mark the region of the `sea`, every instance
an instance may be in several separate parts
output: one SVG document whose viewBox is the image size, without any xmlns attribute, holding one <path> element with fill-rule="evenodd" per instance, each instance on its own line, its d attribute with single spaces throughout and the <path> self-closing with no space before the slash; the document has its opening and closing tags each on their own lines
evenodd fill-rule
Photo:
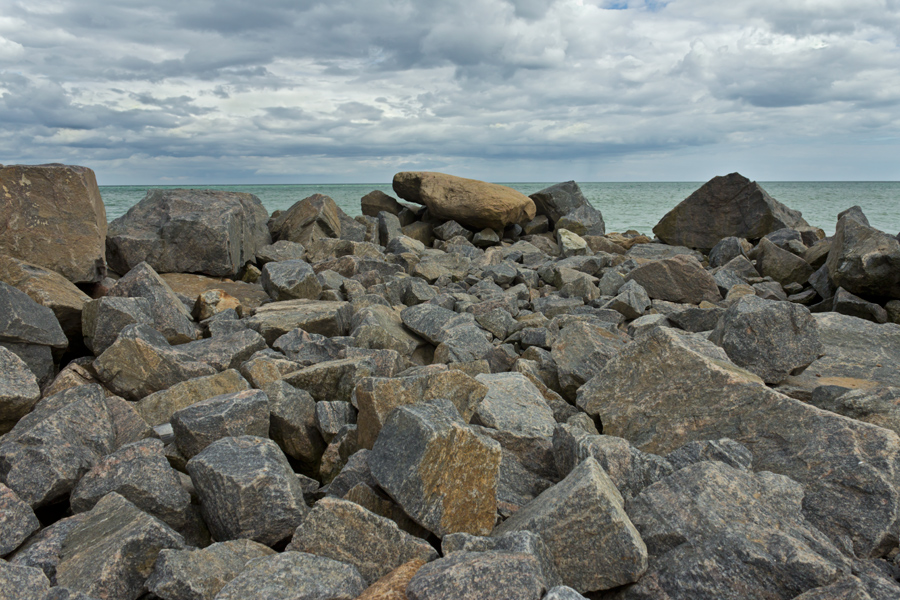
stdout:
<svg viewBox="0 0 900 600">
<path fill-rule="evenodd" d="M 900 182 L 780 182 L 758 182 L 771 196 L 791 208 L 801 211 L 808 224 L 821 228 L 829 236 L 834 233 L 838 213 L 852 206 L 859 205 L 873 227 L 892 234 L 900 233 Z M 700 186 L 704 182 L 578 182 L 585 197 L 603 214 L 607 232 L 634 230 L 652 236 L 652 229 L 663 216 Z M 256 195 L 270 213 L 288 208 L 297 202 L 316 193 L 330 196 L 350 217 L 361 214 L 360 198 L 375 189 L 396 197 L 389 182 L 361 184 L 232 185 L 206 185 L 152 186 L 152 189 L 209 189 L 244 192 Z M 122 215 L 145 196 L 149 186 L 100 186 L 100 192 L 105 204 L 108 219 L 112 220 Z M 528 195 L 550 186 L 556 182 L 497 182 Z"/>
</svg>

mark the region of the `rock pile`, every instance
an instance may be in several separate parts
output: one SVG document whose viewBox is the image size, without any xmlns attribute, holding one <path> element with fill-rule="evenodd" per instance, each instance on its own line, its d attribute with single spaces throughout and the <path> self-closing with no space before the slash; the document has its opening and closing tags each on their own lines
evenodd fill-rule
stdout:
<svg viewBox="0 0 900 600">
<path fill-rule="evenodd" d="M 105 257 L 79 242 L 83 227 L 52 252 L 14 253 L 26 231 L 10 227 L 0 243 L 0 408 L 0 597 L 37 600 L 436 599 L 895 599 L 900 597 L 900 246 L 895 238 L 870 227 L 858 207 L 840 214 L 835 237 L 828 238 L 738 174 L 712 180 L 663 219 L 653 240 L 636 232 L 611 233 L 573 181 L 525 197 L 486 183 L 430 173 L 400 173 L 394 181 L 399 200 L 375 191 L 361 199 L 362 217 L 350 218 L 327 196 L 315 195 L 270 218 L 255 197 L 221 192 L 155 191 L 110 228 Z M 8 222 L 61 221 L 96 189 L 86 168 L 56 166 L 0 168 L 15 209 Z M 103 205 L 85 201 L 77 216 L 93 224 Z"/>
</svg>

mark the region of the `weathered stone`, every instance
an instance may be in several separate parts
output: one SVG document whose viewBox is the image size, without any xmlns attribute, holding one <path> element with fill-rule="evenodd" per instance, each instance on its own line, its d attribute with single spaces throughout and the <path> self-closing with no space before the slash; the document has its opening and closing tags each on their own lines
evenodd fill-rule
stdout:
<svg viewBox="0 0 900 600">
<path fill-rule="evenodd" d="M 599 369 L 625 345 L 620 337 L 601 327 L 587 323 L 575 321 L 562 328 L 551 350 L 551 356 L 557 366 L 562 395 L 573 400 L 578 388 L 597 373 Z"/>
<path fill-rule="evenodd" d="M 805 485 L 804 515 L 817 527 L 860 556 L 879 556 L 895 543 L 900 503 L 896 483 L 900 474 L 900 438 L 891 431 L 817 409 L 764 387 L 761 379 L 727 361 L 719 347 L 680 336 L 672 329 L 658 328 L 617 354 L 582 390 L 577 403 L 583 410 L 602 419 L 604 433 L 623 437 L 645 452 L 665 454 L 691 441 L 729 437 L 747 446 L 753 453 L 755 468 L 786 475 Z M 690 381 L 682 386 L 672 383 Z"/>
<path fill-rule="evenodd" d="M 153 319 L 149 301 L 145 298 L 129 298 L 104 296 L 104 297 L 86 302 L 83 309 L 81 325 L 85 344 L 97 357 L 113 344 L 121 331 L 127 326 L 133 324 L 145 324 L 153 326 Z"/>
<path fill-rule="evenodd" d="M 558 228 L 556 231 L 556 237 L 560 252 L 564 257 L 583 256 L 587 255 L 591 252 L 585 240 L 575 233 L 566 229 Z"/>
<path fill-rule="evenodd" d="M 537 559 L 533 555 L 507 552 L 493 552 L 458 552 L 428 564 L 419 569 L 407 586 L 406 595 L 409 600 L 449 600 L 460 598 L 471 600 L 538 600 L 549 587 L 542 576 Z"/>
<path fill-rule="evenodd" d="M 322 238 L 338 238 L 341 234 L 341 228 L 340 209 L 330 197 L 320 194 L 315 194 L 296 203 L 278 216 L 274 216 L 270 225 L 273 240 L 285 240 L 300 243 L 309 248 L 315 240 Z"/>
<path fill-rule="evenodd" d="M 153 326 L 172 344 L 184 343 L 200 337 L 191 317 L 188 308 L 183 305 L 172 289 L 156 272 L 148 263 L 142 262 L 134 267 L 109 290 L 108 295 L 112 297 L 142 297 L 147 299 L 150 305 L 150 314 L 153 320 Z"/>
<path fill-rule="evenodd" d="M 0 209 L 0 222 L 5 224 L 4 234 L 0 240 L 0 254 L 6 254 L 52 270 L 73 282 L 98 282 L 106 275 L 105 252 L 107 225 L 105 208 L 98 189 L 94 172 L 86 167 L 52 164 L 48 165 L 17 165 L 0 167 L 0 186 L 4 191 L 5 200 Z"/>
<path fill-rule="evenodd" d="M 605 225 L 601 212 L 589 205 L 584 205 L 566 214 L 557 221 L 555 225 L 557 229 L 566 229 L 580 236 L 599 236 L 605 234 Z"/>
<path fill-rule="evenodd" d="M 422 560 L 413 560 L 398 567 L 367 588 L 356 600 L 407 600 L 406 592 L 409 582 L 418 570 L 427 563 Z"/>
<path fill-rule="evenodd" d="M 676 326 L 688 332 L 701 332 L 713 330 L 725 312 L 723 308 L 706 305 L 706 307 L 692 307 L 670 313 L 667 316 L 670 322 Z"/>
<path fill-rule="evenodd" d="M 4 347 L 0 346 L 0 433 L 4 433 L 13 427 L 17 421 L 31 410 L 41 397 L 41 392 L 34 374 L 20 358 Z"/>
<path fill-rule="evenodd" d="M 580 592 L 608 589 L 636 581 L 647 568 L 647 549 L 625 512 L 622 497 L 600 465 L 592 458 L 587 458 L 559 483 L 546 491 L 513 515 L 494 530 L 494 535 L 516 531 L 527 530 L 539 534 L 553 558 L 562 582 Z"/>
<path fill-rule="evenodd" d="M 369 459 L 371 471 L 381 487 L 417 522 L 439 536 L 449 533 L 461 532 L 484 535 L 490 532 L 494 523 L 497 503 L 496 496 L 497 475 L 500 467 L 501 453 L 499 443 L 480 438 L 468 429 L 449 400 L 437 399 L 425 403 L 399 407 L 388 418 L 375 443 Z"/>
<path fill-rule="evenodd" d="M 245 264 L 254 260 L 257 250 L 270 243 L 270 237 L 266 224 L 269 215 L 257 196 L 247 193 L 191 189 L 157 189 L 148 191 L 145 197 L 125 214 L 110 223 L 107 241 L 107 256 L 112 269 L 121 273 L 127 272 L 142 262 L 146 262 L 159 272 L 202 273 L 213 276 L 237 277 Z"/>
<path fill-rule="evenodd" d="M 176 349 L 197 361 L 206 363 L 218 370 L 237 369 L 258 351 L 268 349 L 263 337 L 256 332 L 248 329 L 241 329 L 233 332 L 180 345 Z"/>
<path fill-rule="evenodd" d="M 315 425 L 325 442 L 329 443 L 340 430 L 343 426 L 357 423 L 356 411 L 350 403 L 339 401 L 324 401 L 316 403 L 313 400 L 314 421 Z M 357 387 L 363 383 L 361 382 Z"/>
<path fill-rule="evenodd" d="M 543 598 L 543 600 L 586 600 L 585 597 L 580 594 L 573 589 L 567 586 L 557 586 L 552 588 L 551 588 Z"/>
<path fill-rule="evenodd" d="M 308 391 L 316 401 L 327 400 L 340 400 L 349 402 L 354 388 L 360 379 L 374 375 L 375 365 L 371 359 L 364 357 L 321 362 L 285 375 L 283 379 L 293 386 Z"/>
<path fill-rule="evenodd" d="M 690 442 L 678 449 L 666 455 L 665 459 L 671 464 L 674 470 L 678 470 L 699 462 L 710 461 L 718 461 L 736 469 L 750 470 L 752 465 L 752 454 L 745 446 L 731 439 L 725 438 L 718 440 L 706 440 Z"/>
<path fill-rule="evenodd" d="M 757 262 L 756 266 L 757 270 L 762 276 L 769 277 L 784 285 L 791 283 L 805 284 L 814 271 L 811 265 L 798 256 L 779 247 L 764 237 L 758 244 L 756 258 Z"/>
<path fill-rule="evenodd" d="M 428 345 L 424 340 L 413 334 L 403 327 L 400 310 L 389 307 L 376 305 L 364 309 L 358 312 L 353 316 L 350 335 L 355 339 L 355 345 L 361 348 L 380 349 L 390 349 L 421 364 L 425 362 L 424 354 Z"/>
<path fill-rule="evenodd" d="M 249 436 L 268 437 L 270 424 L 268 399 L 265 393 L 259 390 L 246 390 L 212 397 L 195 403 L 174 413 L 171 420 L 176 445 L 183 456 L 189 460 L 215 441 L 227 437 Z"/>
<path fill-rule="evenodd" d="M 379 190 L 374 190 L 361 198 L 361 210 L 363 215 L 373 217 L 377 217 L 380 212 L 385 211 L 391 214 L 398 215 L 403 207 L 397 200 L 390 196 Z"/>
<path fill-rule="evenodd" d="M 327 487 L 342 471 L 351 458 L 361 449 L 358 440 L 358 429 L 356 425 L 345 425 L 334 436 L 324 451 L 319 468 L 318 479 Z"/>
<path fill-rule="evenodd" d="M 49 581 L 40 570 L 32 567 L 10 564 L 0 559 L 0 600 L 43 600 L 49 589 Z"/>
<path fill-rule="evenodd" d="M 628 273 L 625 280 L 634 280 L 643 287 L 651 298 L 680 303 L 698 304 L 703 301 L 716 302 L 721 299 L 716 282 L 694 257 L 686 255 L 678 255 L 672 258 L 653 261 L 640 266 Z"/>
<path fill-rule="evenodd" d="M 551 438 L 556 424 L 551 410 L 540 391 L 521 373 L 498 373 L 487 375 L 478 375 L 475 380 L 487 386 L 487 393 L 474 412 L 473 422 L 490 428 L 529 436 Z"/>
<path fill-rule="evenodd" d="M 877 304 L 865 300 L 851 293 L 840 287 L 838 287 L 833 297 L 832 310 L 837 313 L 853 316 L 877 323 L 886 323 L 888 319 L 887 311 Z"/>
<path fill-rule="evenodd" d="M 812 395 L 811 403 L 820 408 L 895 431 L 900 435 L 900 387 L 877 387 L 850 390 L 833 397 L 829 395 L 818 393 L 819 388 L 815 389 Z"/>
<path fill-rule="evenodd" d="M 750 248 L 750 244 L 744 239 L 732 236 L 721 239 L 709 252 L 709 266 L 712 268 L 722 266 L 738 256 L 742 256 L 746 257 L 746 253 Z"/>
<path fill-rule="evenodd" d="M 198 296 L 193 306 L 191 313 L 193 318 L 200 322 L 211 318 L 226 311 L 233 311 L 239 318 L 243 313 L 244 308 L 240 303 L 240 301 L 223 290 L 213 289 L 204 292 Z"/>
<path fill-rule="evenodd" d="M 115 598 L 125 600 L 136 600 L 143 592 L 144 583 L 150 574 L 158 554 L 164 548 L 181 549 L 184 545 L 182 537 L 161 521 L 145 513 L 116 493 L 110 493 L 102 498 L 79 524 L 66 537 L 56 571 L 56 578 L 59 585 L 100 598 Z"/>
<path fill-rule="evenodd" d="M 306 248 L 301 244 L 285 240 L 279 240 L 270 245 L 266 245 L 258 249 L 256 253 L 256 261 L 259 266 L 263 266 L 268 263 L 292 260 L 306 260 Z"/>
<path fill-rule="evenodd" d="M 505 186 L 433 172 L 400 172 L 393 177 L 393 189 L 402 199 L 427 206 L 430 215 L 441 220 L 454 220 L 463 225 L 479 230 L 489 227 L 502 232 L 506 225 L 530 221 L 535 215 L 535 205 L 531 199 Z"/>
<path fill-rule="evenodd" d="M 233 281 L 227 278 L 211 277 L 188 273 L 163 273 L 159 275 L 176 294 L 181 294 L 190 299 L 195 299 L 200 295 L 211 290 L 221 290 L 237 299 L 246 311 L 254 309 L 264 303 L 269 302 L 269 297 L 260 285 L 243 281 Z M 245 269 L 247 273 L 257 268 L 252 265 L 247 265 Z"/>
<path fill-rule="evenodd" d="M 444 276 L 448 277 L 453 281 L 462 281 L 468 273 L 472 261 L 468 258 L 455 252 L 440 252 L 436 254 L 425 254 L 411 271 L 411 275 L 422 278 L 430 284 L 434 284 L 438 279 Z M 482 252 L 473 246 L 469 246 L 478 253 Z"/>
<path fill-rule="evenodd" d="M 756 474 L 731 468 L 719 462 L 702 462 L 688 467 L 649 487 L 628 503 L 628 512 L 644 539 L 651 556 L 649 570 L 636 585 L 621 594 L 626 599 L 651 597 L 684 598 L 791 598 L 811 588 L 830 583 L 849 567 L 849 563 L 822 533 L 804 519 L 802 513 L 803 487 L 786 477 L 765 472 Z"/>
<path fill-rule="evenodd" d="M 269 557 L 254 559 L 248 563 L 243 571 L 232 580 L 216 595 L 215 600 L 245 600 L 249 598 L 264 598 L 268 600 L 354 600 L 363 592 L 366 586 L 356 567 L 327 558 L 299 552 L 285 552 Z"/>
<path fill-rule="evenodd" d="M 759 239 L 770 232 L 787 227 L 807 226 L 800 213 L 788 208 L 771 197 L 760 186 L 737 173 L 733 173 L 726 176 L 717 176 L 702 186 L 662 218 L 652 231 L 665 243 L 706 250 L 713 248 L 721 239 L 731 236 L 753 240 Z"/>
<path fill-rule="evenodd" d="M 619 312 L 628 320 L 639 318 L 651 305 L 651 301 L 645 289 L 632 279 L 621 286 L 616 297 L 604 306 Z"/>
<path fill-rule="evenodd" d="M 261 306 L 254 311 L 253 316 L 245 319 L 249 327 L 262 335 L 268 344 L 272 344 L 281 336 L 297 328 L 308 332 L 330 337 L 346 335 L 349 329 L 351 310 L 351 303 L 339 301 L 293 300 L 292 301 L 276 302 Z"/>
<path fill-rule="evenodd" d="M 317 404 L 308 392 L 295 388 L 284 381 L 276 381 L 265 385 L 263 389 L 268 398 L 269 422 L 268 437 L 275 441 L 288 457 L 298 461 L 305 473 L 315 473 L 318 469 L 318 464 L 325 449 L 326 442 L 319 430 L 317 416 Z M 346 402 L 336 402 L 328 404 L 338 404 L 350 407 Z"/>
<path fill-rule="evenodd" d="M 164 390 L 148 395 L 136 403 L 135 407 L 138 412 L 149 425 L 154 426 L 169 422 L 175 412 L 201 401 L 215 396 L 248 390 L 251 386 L 236 370 L 229 369 L 218 373 L 202 377 L 193 378 L 174 385 Z"/>
<path fill-rule="evenodd" d="M 4 343 L 12 351 L 11 345 L 36 345 L 59 349 L 67 348 L 68 341 L 53 312 L 48 308 L 37 303 L 26 294 L 18 289 L 0 281 L 0 343 Z"/>
<path fill-rule="evenodd" d="M 201 501 L 201 510 L 213 536 L 218 540 L 246 538 L 271 546 L 289 537 L 308 510 L 304 502 L 302 489 L 285 456 L 273 441 L 253 436 L 222 438 L 212 443 L 187 463 L 187 468 Z"/>
<path fill-rule="evenodd" d="M 274 551 L 266 546 L 249 540 L 234 540 L 214 544 L 204 549 L 175 550 L 169 549 L 161 550 L 146 585 L 148 590 L 163 600 L 213 600 L 216 595 L 226 584 L 243 571 L 247 563 L 253 559 L 273 555 Z"/>
<path fill-rule="evenodd" d="M 6 557 L 11 564 L 33 567 L 42 570 L 52 585 L 56 585 L 56 567 L 60 559 L 60 554 L 63 543 L 70 532 L 87 517 L 87 513 L 83 513 L 64 518 L 39 530 L 33 535 L 11 555 Z"/>
<path fill-rule="evenodd" d="M 553 185 L 529 196 L 534 201 L 537 214 L 544 215 L 549 219 L 551 226 L 555 227 L 556 223 L 564 216 L 579 209 L 586 208 L 598 214 L 601 212 L 594 209 L 583 195 L 578 185 L 574 180 Z M 600 232 L 592 235 L 603 235 L 605 231 Z M 602 214 L 599 218 L 602 225 Z"/>
<path fill-rule="evenodd" d="M 433 232 L 436 237 L 441 240 L 448 241 L 458 236 L 463 237 L 471 241 L 473 233 L 455 221 L 453 220 L 448 220 L 439 226 L 434 228 Z"/>
<path fill-rule="evenodd" d="M 710 339 L 724 349 L 731 361 L 757 375 L 768 383 L 778 383 L 786 378 L 793 370 L 807 366 L 816 359 L 823 350 L 815 320 L 806 307 L 793 303 L 764 300 L 754 295 L 743 297 L 726 310 Z"/>
<path fill-rule="evenodd" d="M 208 364 L 195 361 L 193 357 L 170 346 L 161 334 L 147 325 L 128 325 L 120 334 L 115 342 L 95 360 L 93 365 L 101 381 L 115 393 L 127 399 L 136 401 L 154 392 L 166 389 L 180 382 L 197 377 L 214 374 L 217 370 Z"/>
<path fill-rule="evenodd" d="M 18 548 L 29 536 L 40 528 L 40 524 L 31 507 L 21 500 L 13 490 L 0 483 L 0 556 L 6 556 Z"/>
<path fill-rule="evenodd" d="M 400 316 L 403 323 L 409 329 L 435 345 L 440 344 L 447 335 L 447 331 L 461 325 L 470 325 L 475 323 L 474 316 L 468 313 L 459 314 L 435 304 L 425 303 L 403 309 Z"/>
<path fill-rule="evenodd" d="M 311 266 L 303 260 L 286 260 L 284 261 L 267 263 L 262 269 L 260 282 L 273 301 L 284 301 L 298 299 L 304 299 L 317 300 L 322 290 L 322 286 Z"/>
<path fill-rule="evenodd" d="M 825 264 L 831 279 L 836 287 L 841 287 L 854 294 L 866 297 L 883 298 L 900 298 L 900 242 L 895 238 L 869 226 L 860 220 L 848 215 L 838 221 L 830 252 Z"/>
</svg>

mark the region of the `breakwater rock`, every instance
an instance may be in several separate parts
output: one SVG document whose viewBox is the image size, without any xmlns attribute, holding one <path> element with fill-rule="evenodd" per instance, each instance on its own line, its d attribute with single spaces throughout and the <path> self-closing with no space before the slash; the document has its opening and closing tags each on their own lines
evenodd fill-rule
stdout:
<svg viewBox="0 0 900 600">
<path fill-rule="evenodd" d="M 900 247 L 895 237 L 871 228 L 858 206 L 841 213 L 832 239 L 737 173 L 710 181 L 662 220 L 654 240 L 637 232 L 607 233 L 600 207 L 589 206 L 574 181 L 558 184 L 526 198 L 494 185 L 439 174 L 401 173 L 394 180 L 400 200 L 375 192 L 361 199 L 362 216 L 350 218 L 329 197 L 316 194 L 270 217 L 254 197 L 222 192 L 154 191 L 105 234 L 105 224 L 57 230 L 62 243 L 42 249 L 22 244 L 28 228 L 0 230 L 0 596 L 25 599 L 224 600 L 233 598 L 314 599 L 523 599 L 895 599 L 900 597 Z M 103 206 L 94 201 L 87 168 L 53 166 L 1 168 L 11 225 L 30 218 L 95 224 Z M 82 242 L 93 231 L 105 253 Z"/>
</svg>

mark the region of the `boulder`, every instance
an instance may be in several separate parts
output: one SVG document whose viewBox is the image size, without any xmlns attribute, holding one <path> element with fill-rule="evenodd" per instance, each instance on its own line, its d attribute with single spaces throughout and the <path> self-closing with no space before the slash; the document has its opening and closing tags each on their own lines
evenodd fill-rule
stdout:
<svg viewBox="0 0 900 600">
<path fill-rule="evenodd" d="M 305 247 L 301 244 L 285 240 L 280 240 L 256 250 L 256 263 L 261 267 L 270 262 L 277 262 L 291 260 L 305 260 L 307 256 Z"/>
<path fill-rule="evenodd" d="M 30 537 L 11 555 L 6 557 L 10 564 L 32 567 L 42 570 L 52 585 L 56 585 L 56 567 L 59 563 L 62 546 L 69 533 L 73 530 L 87 517 L 87 513 L 81 513 L 60 520 L 40 529 Z"/>
<path fill-rule="evenodd" d="M 346 335 L 349 330 L 351 311 L 351 303 L 338 301 L 298 300 L 275 302 L 261 306 L 253 311 L 253 315 L 245 319 L 248 326 L 262 335 L 268 344 L 272 344 L 281 336 L 290 331 L 298 328 L 308 332 L 330 337 Z"/>
<path fill-rule="evenodd" d="M 430 345 L 423 339 L 409 332 L 403 325 L 400 309 L 376 305 L 362 309 L 352 317 L 350 335 L 355 341 L 354 345 L 361 348 L 393 350 L 419 364 L 427 364 L 430 353 Z"/>
<path fill-rule="evenodd" d="M 539 600 L 549 587 L 543 577 L 537 560 L 533 555 L 507 552 L 457 552 L 421 567 L 411 579 L 406 589 L 406 597 L 410 600 L 451 600 L 461 598 L 472 600 Z"/>
<path fill-rule="evenodd" d="M 315 194 L 296 203 L 279 215 L 274 216 L 269 226 L 273 240 L 285 240 L 300 243 L 308 248 L 317 240 L 323 238 L 339 238 L 341 234 L 341 210 L 330 197 L 320 194 Z"/>
<path fill-rule="evenodd" d="M 214 537 L 220 541 L 242 538 L 250 539 L 271 546 L 289 537 L 308 511 L 299 482 L 283 453 L 273 441 L 258 436 L 225 437 L 212 443 L 187 463 L 187 470 L 200 498 L 202 514 Z"/>
<path fill-rule="evenodd" d="M 794 228 L 808 225 L 802 218 L 801 213 L 788 208 L 774 199 L 758 185 L 737 173 L 733 173 L 726 176 L 717 176 L 702 186 L 663 217 L 652 230 L 665 244 L 686 246 L 707 251 L 712 248 L 723 238 L 734 237 L 756 240 L 773 231 L 787 227 Z"/>
<path fill-rule="evenodd" d="M 311 266 L 303 260 L 287 260 L 278 262 L 269 262 L 263 267 L 260 282 L 273 301 L 282 301 L 298 299 L 304 299 L 317 300 L 322 290 L 322 286 Z"/>
<path fill-rule="evenodd" d="M 403 324 L 409 329 L 435 345 L 442 343 L 450 330 L 461 325 L 475 325 L 474 316 L 469 313 L 460 314 L 437 305 L 429 303 L 423 303 L 403 309 L 400 314 Z"/>
<path fill-rule="evenodd" d="M 580 236 L 601 236 L 605 234 L 605 225 L 601 212 L 589 205 L 584 205 L 568 213 L 559 219 L 556 223 L 556 229 L 566 229 Z"/>
<path fill-rule="evenodd" d="M 44 600 L 49 589 L 49 581 L 40 570 L 32 567 L 10 564 L 0 559 L 0 597 L 4 600 Z"/>
<path fill-rule="evenodd" d="M 318 469 L 318 464 L 327 444 L 320 431 L 317 408 L 326 404 L 337 404 L 352 409 L 347 402 L 322 402 L 317 404 L 310 394 L 304 390 L 300 390 L 283 381 L 275 381 L 265 385 L 263 389 L 268 399 L 269 421 L 268 437 L 275 441 L 288 457 L 297 461 L 301 469 L 306 473 L 315 473 Z M 335 435 L 340 427 L 334 430 Z"/>
<path fill-rule="evenodd" d="M 524 436 L 551 438 L 556 424 L 553 413 L 540 392 L 530 380 L 520 373 L 479 374 L 475 379 L 487 387 L 487 392 L 482 400 L 477 406 L 473 418 L 473 423 L 497 430 L 510 432 Z"/>
<path fill-rule="evenodd" d="M 553 185 L 529 196 L 534 201 L 537 215 L 544 215 L 548 218 L 551 227 L 555 228 L 558 221 L 565 216 L 580 209 L 585 209 L 599 216 L 600 230 L 604 229 L 603 221 L 599 211 L 593 208 L 582 193 L 578 184 L 573 180 Z M 598 233 L 591 233 L 587 235 L 603 235 L 605 230 Z"/>
<path fill-rule="evenodd" d="M 489 228 L 501 231 L 508 225 L 527 222 L 535 216 L 535 204 L 530 198 L 505 186 L 433 172 L 400 172 L 393 177 L 393 189 L 402 199 L 426 206 L 433 217 L 442 220 L 454 220 L 462 225 L 478 230 Z"/>
<path fill-rule="evenodd" d="M 878 323 L 886 323 L 888 319 L 887 311 L 879 305 L 868 301 L 845 290 L 844 288 L 839 287 L 835 290 L 832 302 L 832 308 L 833 312 L 852 316 Z"/>
<path fill-rule="evenodd" d="M 350 401 L 352 392 L 361 379 L 375 375 L 375 364 L 369 357 L 360 357 L 321 362 L 288 374 L 283 377 L 285 381 L 293 386 L 306 391 L 317 401 L 332 400 Z"/>
<path fill-rule="evenodd" d="M 147 395 L 135 404 L 136 410 L 147 423 L 152 426 L 161 425 L 170 421 L 175 412 L 206 399 L 223 394 L 238 392 L 250 389 L 249 383 L 235 370 L 229 369 L 216 374 L 193 378 L 176 384 L 164 390 Z"/>
<path fill-rule="evenodd" d="M 630 320 L 640 318 L 651 306 L 651 301 L 645 289 L 635 281 L 631 280 L 623 285 L 619 290 L 615 298 L 605 305 L 605 308 L 609 308 L 620 312 L 625 318 Z"/>
<path fill-rule="evenodd" d="M 366 589 L 365 582 L 356 568 L 348 564 L 302 552 L 286 552 L 272 556 L 254 559 L 247 563 L 243 571 L 222 588 L 214 600 L 245 600 L 249 598 L 257 598 L 269 600 L 354 600 Z"/>
<path fill-rule="evenodd" d="M 138 324 L 154 325 L 150 303 L 147 298 L 139 297 L 133 298 L 105 296 L 98 299 L 90 300 L 85 303 L 82 315 L 81 326 L 85 345 L 98 357 L 113 344 L 121 331 L 129 325 Z"/>
<path fill-rule="evenodd" d="M 160 277 L 176 294 L 180 294 L 193 301 L 199 296 L 211 290 L 220 290 L 237 299 L 246 312 L 270 301 L 269 297 L 259 284 L 242 281 L 233 281 L 227 278 L 213 277 L 188 273 L 161 273 Z"/>
<path fill-rule="evenodd" d="M 721 239 L 709 252 L 709 266 L 713 268 L 722 266 L 740 255 L 745 257 L 751 246 L 747 240 L 732 236 Z"/>
<path fill-rule="evenodd" d="M 238 329 L 234 331 L 176 346 L 179 351 L 191 357 L 196 361 L 205 363 L 220 371 L 239 368 L 252 356 L 257 352 L 268 349 L 264 338 L 256 332 L 248 329 Z"/>
<path fill-rule="evenodd" d="M 770 277 L 783 285 L 794 283 L 805 285 L 815 270 L 802 258 L 790 252 L 779 247 L 768 239 L 763 238 L 757 247 L 756 262 L 757 271 L 764 277 Z"/>
<path fill-rule="evenodd" d="M 33 533 L 41 527 L 40 523 L 29 505 L 22 501 L 13 490 L 0 483 L 0 556 L 7 556 L 15 550 Z"/>
<path fill-rule="evenodd" d="M 870 298 L 900 298 L 900 243 L 896 238 L 869 226 L 858 219 L 848 215 L 839 219 L 825 265 L 831 279 L 836 287 L 841 287 L 853 294 Z"/>
<path fill-rule="evenodd" d="M 59 349 L 67 348 L 68 341 L 53 312 L 48 308 L 37 303 L 26 294 L 18 289 L 0 281 L 0 343 L 14 345 L 36 345 Z"/>
<path fill-rule="evenodd" d="M 16 355 L 0 345 L 0 434 L 4 433 L 11 429 L 19 419 L 29 413 L 41 397 L 41 392 L 35 376 L 24 362 Z"/>
<path fill-rule="evenodd" d="M 418 523 L 440 537 L 449 533 L 463 532 L 485 536 L 493 528 L 497 507 L 496 489 L 501 457 L 500 445 L 492 440 L 481 438 L 468 429 L 451 402 L 445 399 L 437 399 L 424 403 L 399 407 L 389 416 L 376 441 L 369 458 L 370 469 L 378 484 Z"/>
<path fill-rule="evenodd" d="M 73 283 L 90 283 L 100 281 L 106 274 L 105 247 L 107 231 L 106 213 L 93 170 L 84 167 L 52 164 L 48 165 L 13 165 L 0 167 L 0 186 L 4 191 L 5 200 L 0 207 L 0 222 L 5 224 L 4 234 L 0 239 L 0 253 L 55 271 Z"/>
<path fill-rule="evenodd" d="M 563 228 L 557 228 L 556 233 L 556 238 L 560 252 L 564 257 L 583 256 L 589 255 L 590 249 L 584 239 L 574 232 Z"/>
<path fill-rule="evenodd" d="M 691 441 L 728 437 L 752 449 L 755 468 L 785 475 L 807 486 L 802 512 L 812 524 L 858 556 L 882 556 L 896 541 L 900 501 L 897 485 L 900 470 L 900 440 L 894 432 L 817 409 L 767 388 L 760 378 L 728 361 L 721 349 L 701 339 L 683 337 L 671 329 L 657 328 L 619 353 L 579 392 L 578 406 L 602 421 L 604 434 L 623 437 L 645 452 L 666 454 Z"/>
<path fill-rule="evenodd" d="M 558 369 L 559 382 L 563 396 L 573 399 L 579 387 L 596 374 L 598 370 L 604 366 L 608 360 L 621 350 L 625 345 L 621 337 L 600 326 L 581 321 L 574 321 L 561 329 L 560 333 L 552 347 L 551 356 Z"/>
<path fill-rule="evenodd" d="M 679 303 L 698 304 L 703 301 L 714 302 L 721 300 L 717 284 L 713 278 L 694 257 L 687 255 L 678 255 L 671 258 L 652 261 L 639 266 L 626 275 L 626 280 L 634 280 L 644 288 L 650 298 Z"/>
<path fill-rule="evenodd" d="M 403 207 L 397 200 L 390 196 L 379 190 L 374 190 L 361 198 L 361 210 L 363 215 L 373 217 L 377 217 L 380 212 L 384 211 L 398 216 Z"/>
<path fill-rule="evenodd" d="M 395 569 L 367 588 L 364 593 L 357 598 L 357 600 L 407 600 L 406 592 L 409 582 L 418 570 L 427 563 L 422 560 L 413 560 Z"/>
<path fill-rule="evenodd" d="M 858 420 L 880 426 L 900 434 L 900 387 L 881 387 L 853 389 L 848 391 L 844 388 L 840 387 L 837 395 L 825 393 L 828 386 L 814 389 L 810 402 L 814 406 Z"/>
<path fill-rule="evenodd" d="M 237 278 L 246 263 L 254 261 L 257 251 L 271 241 L 267 227 L 268 213 L 256 196 L 247 193 L 193 189 L 156 189 L 147 191 L 146 196 L 125 214 L 110 223 L 107 241 L 107 255 L 111 269 L 124 274 L 142 262 L 147 262 L 156 272 L 200 273 L 212 276 Z"/>
<path fill-rule="evenodd" d="M 217 396 L 197 402 L 172 414 L 171 423 L 176 445 L 183 456 L 187 459 L 191 459 L 214 441 L 227 437 L 249 436 L 268 437 L 270 424 L 268 398 L 265 393 L 259 390 L 246 390 Z"/>
</svg>

